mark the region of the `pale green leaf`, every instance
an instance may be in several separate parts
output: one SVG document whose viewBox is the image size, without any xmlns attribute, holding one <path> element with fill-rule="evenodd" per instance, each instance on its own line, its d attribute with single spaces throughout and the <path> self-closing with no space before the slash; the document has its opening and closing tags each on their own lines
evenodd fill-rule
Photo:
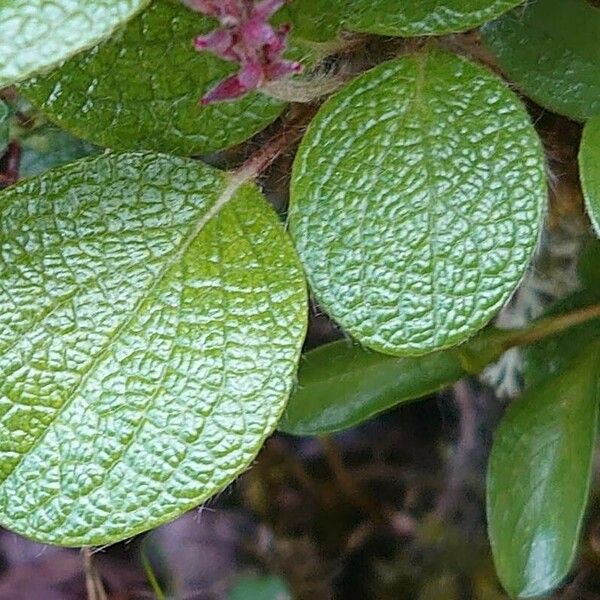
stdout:
<svg viewBox="0 0 600 600">
<path fill-rule="evenodd" d="M 91 46 L 109 35 L 122 23 L 127 20 L 148 3 L 148 0 L 54 0 L 50 3 L 46 0 L 1 0 L 0 5 L 0 88 L 22 80 L 37 72 L 47 69 L 78 52 Z"/>
<path fill-rule="evenodd" d="M 235 71 L 238 65 L 218 58 L 207 52 L 197 52 L 192 45 L 193 38 L 216 28 L 217 22 L 184 7 L 179 0 L 155 0 L 152 6 L 109 40 L 69 61 L 48 75 L 38 77 L 21 87 L 22 92 L 53 121 L 80 137 L 98 145 L 120 150 L 147 149 L 186 155 L 207 153 L 235 145 L 247 139 L 275 120 L 287 104 L 257 91 L 236 101 L 203 106 L 198 101 L 212 86 Z"/>
<path fill-rule="evenodd" d="M 306 326 L 306 293 L 301 267 L 276 215 L 257 188 L 199 163 L 160 155 L 124 154 L 82 160 L 3 191 L 0 209 L 0 524 L 41 542 L 68 545 L 100 545 L 121 540 L 170 520 L 219 491 L 250 464 L 268 434 L 274 429 L 288 398 Z"/>
<path fill-rule="evenodd" d="M 588 214 L 598 237 L 600 237 L 600 114 L 589 120 L 584 127 L 579 155 L 580 177 Z"/>
<path fill-rule="evenodd" d="M 482 27 L 483 40 L 496 57 L 501 67 L 508 75 L 527 95 L 544 107 L 577 120 L 583 121 L 600 112 L 600 29 L 600 9 L 587 0 L 531 0 L 525 5 Z"/>
<path fill-rule="evenodd" d="M 357 0 L 349 0 L 346 23 L 350 30 L 384 35 L 409 37 L 414 36 L 437 35 L 468 30 L 496 17 L 523 2 L 522 0 Z"/>
<path fill-rule="evenodd" d="M 546 197 L 543 150 L 522 104 L 500 79 L 483 68 L 449 53 L 430 51 L 384 63 L 353 81 L 322 106 L 303 139 L 294 164 L 291 189 L 290 228 L 316 297 L 325 310 L 359 342 L 381 352 L 399 355 L 421 354 L 460 343 L 486 324 L 502 307 L 522 278 L 537 242 Z"/>
<path fill-rule="evenodd" d="M 541 386 L 532 389 L 511 405 L 497 431 L 490 459 L 487 487 L 488 527 L 497 573 L 505 588 L 511 595 L 526 598 L 540 596 L 556 587 L 568 573 L 575 556 L 588 496 L 598 420 L 600 347 L 596 344 L 581 351 L 563 372 L 549 379 Z"/>
</svg>

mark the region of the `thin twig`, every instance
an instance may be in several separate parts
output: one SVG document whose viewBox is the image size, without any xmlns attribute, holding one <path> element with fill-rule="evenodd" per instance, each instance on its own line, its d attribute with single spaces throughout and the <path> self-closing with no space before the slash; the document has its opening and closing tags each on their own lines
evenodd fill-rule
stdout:
<svg viewBox="0 0 600 600">
<path fill-rule="evenodd" d="M 88 600 L 107 600 L 107 596 L 100 576 L 92 560 L 92 550 L 87 547 L 81 550 L 83 560 L 83 564 Z"/>
</svg>

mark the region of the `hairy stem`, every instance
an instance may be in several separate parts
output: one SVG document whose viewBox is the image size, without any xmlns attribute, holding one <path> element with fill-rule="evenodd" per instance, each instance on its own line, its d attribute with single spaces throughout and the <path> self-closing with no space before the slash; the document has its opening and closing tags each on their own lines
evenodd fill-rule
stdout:
<svg viewBox="0 0 600 600">
<path fill-rule="evenodd" d="M 240 166 L 231 173 L 233 180 L 240 185 L 248 180 L 255 179 L 269 167 L 277 158 L 283 154 L 299 140 L 303 135 L 308 124 L 316 112 L 316 106 L 305 106 L 298 113 L 285 124 L 282 129 L 278 132 Z"/>
</svg>

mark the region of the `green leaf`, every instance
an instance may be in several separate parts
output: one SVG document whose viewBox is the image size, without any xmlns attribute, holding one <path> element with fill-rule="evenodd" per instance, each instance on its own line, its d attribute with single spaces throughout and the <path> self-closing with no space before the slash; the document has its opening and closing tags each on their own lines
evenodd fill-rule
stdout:
<svg viewBox="0 0 600 600">
<path fill-rule="evenodd" d="M 7 189 L 0 198 L 0 476 L 0 524 L 41 542 L 68 545 L 101 545 L 124 539 L 174 518 L 222 489 L 249 465 L 282 414 L 294 378 L 306 325 L 307 299 L 301 267 L 277 217 L 257 188 L 203 164 L 161 155 L 115 154 L 80 161 Z"/>
<path fill-rule="evenodd" d="M 46 0 L 1 0 L 0 5 L 0 88 L 7 86 L 48 68 L 107 37 L 122 23 L 130 18 L 149 2 L 146 0 L 54 0 L 50 3 Z"/>
<path fill-rule="evenodd" d="M 216 83 L 236 70 L 236 65 L 220 59 L 207 52 L 196 52 L 191 42 L 196 35 L 209 32 L 217 26 L 215 21 L 185 8 L 179 0 L 156 0 L 147 11 L 129 23 L 125 29 L 99 46 L 70 60 L 60 68 L 45 76 L 36 78 L 22 87 L 21 91 L 53 121 L 78 136 L 98 145 L 120 150 L 147 149 L 185 155 L 208 153 L 231 146 L 246 140 L 272 122 L 281 114 L 287 104 L 257 92 L 237 101 L 204 106 L 199 103 L 200 97 Z"/>
<path fill-rule="evenodd" d="M 526 388 L 533 388 L 541 385 L 547 380 L 564 370 L 565 366 L 579 353 L 582 346 L 588 346 L 595 340 L 600 338 L 600 319 L 595 319 L 580 325 L 573 327 L 559 334 L 545 339 L 523 349 L 524 361 L 524 378 Z M 600 302 L 600 285 L 596 285 L 593 289 L 579 291 L 558 302 L 548 310 L 544 316 L 555 316 L 568 313 Z"/>
<path fill-rule="evenodd" d="M 580 174 L 582 188 L 585 199 L 587 210 L 597 236 L 600 237 L 600 114 L 587 122 L 584 128 L 582 138 L 579 156 Z"/>
<path fill-rule="evenodd" d="M 393 36 L 414 36 L 437 35 L 468 30 L 496 17 L 521 3 L 524 0 L 405 0 L 401 2 L 397 0 L 350 0 L 347 18 L 347 25 L 351 30 Z"/>
<path fill-rule="evenodd" d="M 540 143 L 521 103 L 500 79 L 482 68 L 452 54 L 431 51 L 384 63 L 354 80 L 322 106 L 304 138 L 294 162 L 291 191 L 290 228 L 316 297 L 325 310 L 362 344 L 385 353 L 399 355 L 421 354 L 460 343 L 486 324 L 506 301 L 522 277 L 537 242 L 546 196 L 543 156 Z"/>
<path fill-rule="evenodd" d="M 22 151 L 20 166 L 20 175 L 24 178 L 38 175 L 49 169 L 66 164 L 80 158 L 99 153 L 99 149 L 82 140 L 74 137 L 64 131 L 49 125 L 37 129 L 21 141 Z"/>
<path fill-rule="evenodd" d="M 9 107 L 5 103 L 0 100 L 0 155 L 4 153 L 8 146 L 9 140 L 9 122 L 10 112 Z"/>
<path fill-rule="evenodd" d="M 497 573 L 510 595 L 527 598 L 541 595 L 555 587 L 567 575 L 575 555 L 588 496 L 598 419 L 600 347 L 597 343 L 579 354 L 564 372 L 550 379 L 540 387 L 535 387 L 511 405 L 497 431 L 490 459 L 487 487 L 488 527 Z"/>
<path fill-rule="evenodd" d="M 228 594 L 228 600 L 290 600 L 292 596 L 285 581 L 280 578 L 272 576 L 247 576 L 240 579 Z"/>
<path fill-rule="evenodd" d="M 463 377 L 479 373 L 486 365 L 500 357 L 505 350 L 506 333 L 490 327 L 462 346 L 415 357 L 395 357 L 370 351 L 357 344 L 344 340 L 329 343 L 308 352 L 301 358 L 297 385 L 291 396 L 278 427 L 281 431 L 295 435 L 308 436 L 328 434 L 355 426 L 398 404 L 418 399 L 435 392 L 457 381 Z"/>
<path fill-rule="evenodd" d="M 278 428 L 287 433 L 306 436 L 327 434 L 355 426 L 379 413 L 400 403 L 416 399 L 439 390 L 466 375 L 456 351 L 452 350 L 431 353 L 422 357 L 394 357 L 369 351 L 347 341 L 343 340 L 324 345 L 307 353 L 300 362 L 297 387 L 290 399 Z"/>
<path fill-rule="evenodd" d="M 344 14 L 344 8 L 346 0 L 295 0 L 282 8 L 276 15 L 276 22 L 292 22 L 294 26 L 292 32 L 293 38 L 316 42 L 327 42 L 336 38 L 342 26 Z"/>
<path fill-rule="evenodd" d="M 594 6 L 587 0 L 532 0 L 525 5 L 484 26 L 482 32 L 484 42 L 496 57 L 501 67 L 516 84 L 530 97 L 544 107 L 576 120 L 583 121 L 600 112 L 600 43 L 600 9 Z"/>
</svg>

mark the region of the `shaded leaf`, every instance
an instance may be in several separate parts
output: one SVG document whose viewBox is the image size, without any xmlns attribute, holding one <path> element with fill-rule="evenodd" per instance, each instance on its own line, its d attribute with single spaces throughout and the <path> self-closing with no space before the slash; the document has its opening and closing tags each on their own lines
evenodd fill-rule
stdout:
<svg viewBox="0 0 600 600">
<path fill-rule="evenodd" d="M 483 40 L 496 57 L 501 67 L 526 94 L 541 105 L 553 111 L 577 120 L 583 121 L 600 112 L 600 43 L 600 10 L 587 0 L 531 0 L 525 5 L 482 27 Z"/>
<path fill-rule="evenodd" d="M 256 188 L 202 164 L 160 155 L 114 154 L 83 160 L 19 184 L 3 192 L 0 204 L 0 423 L 0 522 L 6 527 L 43 542 L 70 545 L 100 545 L 127 538 L 172 519 L 220 490 L 248 466 L 277 422 L 288 398 L 306 326 L 306 293 L 301 267 L 276 215 Z"/>
<path fill-rule="evenodd" d="M 24 178 L 38 175 L 49 169 L 66 164 L 80 158 L 99 153 L 100 149 L 82 140 L 76 138 L 64 131 L 52 126 L 43 126 L 21 140 L 22 152 L 20 166 L 20 175 Z"/>
<path fill-rule="evenodd" d="M 323 104 L 303 140 L 294 163 L 291 188 L 290 227 L 314 293 L 322 307 L 359 342 L 378 351 L 398 355 L 421 354 L 460 343 L 486 324 L 506 301 L 522 277 L 537 242 L 546 194 L 543 156 L 539 140 L 522 105 L 501 80 L 483 68 L 454 55 L 434 50 L 384 63 L 355 80 Z"/>
<path fill-rule="evenodd" d="M 116 27 L 133 16 L 138 11 L 147 4 L 149 0 L 54 0 L 50 2 L 43 0 L 4 0 L 0 4 L 0 88 L 22 80 L 35 73 L 53 66 L 76 53 L 91 46 L 112 33 Z"/>
<path fill-rule="evenodd" d="M 588 496 L 598 419 L 600 348 L 597 342 L 579 353 L 563 372 L 549 379 L 541 386 L 533 388 L 510 406 L 496 433 L 489 464 L 487 487 L 488 529 L 498 576 L 511 595 L 525 598 L 539 596 L 553 589 L 567 575 L 575 556 Z"/>
<path fill-rule="evenodd" d="M 506 334 L 490 328 L 463 346 L 431 353 L 418 357 L 395 357 L 370 351 L 354 343 L 344 340 L 329 343 L 310 351 L 302 357 L 298 374 L 298 382 L 291 396 L 278 427 L 281 431 L 296 435 L 323 435 L 355 426 L 400 403 L 418 399 L 445 387 L 470 374 L 475 374 L 489 362 L 499 357 L 504 351 L 503 344 Z"/>
<path fill-rule="evenodd" d="M 194 37 L 212 30 L 217 26 L 216 21 L 187 9 L 177 0 L 156 0 L 149 8 L 108 41 L 72 59 L 48 75 L 38 77 L 21 87 L 22 92 L 53 121 L 82 138 L 99 145 L 121 150 L 148 149 L 184 155 L 207 153 L 235 145 L 249 138 L 275 120 L 287 104 L 257 91 L 237 101 L 201 106 L 198 100 L 218 82 L 237 70 L 238 65 L 223 60 L 207 52 L 197 52 L 191 43 Z"/>
<path fill-rule="evenodd" d="M 588 214 L 590 218 L 597 236 L 600 237 L 600 114 L 589 120 L 586 124 L 583 131 L 579 156 L 580 176 Z"/>
</svg>

